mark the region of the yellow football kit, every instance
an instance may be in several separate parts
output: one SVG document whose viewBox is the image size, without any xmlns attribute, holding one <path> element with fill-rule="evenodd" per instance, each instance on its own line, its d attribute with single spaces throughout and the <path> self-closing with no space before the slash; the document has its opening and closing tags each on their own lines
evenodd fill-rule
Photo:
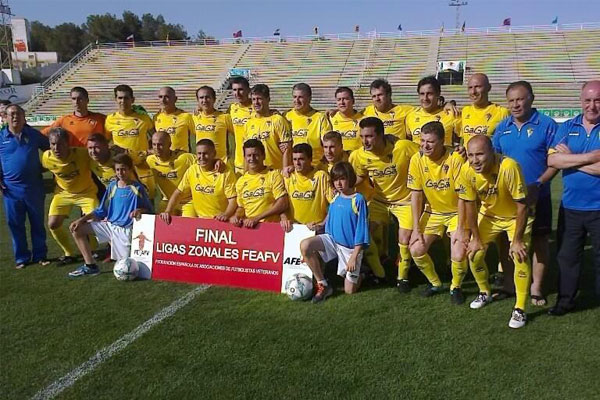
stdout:
<svg viewBox="0 0 600 400">
<path fill-rule="evenodd" d="M 145 160 L 148 152 L 150 134 L 154 129 L 154 124 L 148 115 L 134 112 L 128 115 L 124 115 L 118 112 L 116 112 L 107 116 L 105 123 L 105 130 L 110 133 L 114 144 L 124 149 L 128 150 L 128 154 L 132 157 L 136 172 L 141 183 L 145 185 L 151 202 L 154 198 L 155 194 L 155 184 L 152 172 L 149 168 Z"/>
<path fill-rule="evenodd" d="M 193 118 L 191 114 L 177 108 L 173 113 L 167 113 L 163 111 L 156 114 L 153 119 L 154 125 L 156 131 L 165 131 L 170 135 L 171 141 L 171 150 L 181 150 L 186 152 L 190 151 L 189 139 L 191 134 L 193 139 L 195 131 Z"/>
<path fill-rule="evenodd" d="M 283 154 L 279 146 L 280 144 L 285 143 L 291 144 L 292 140 L 290 127 L 285 118 L 277 114 L 273 114 L 267 117 L 256 117 L 252 118 L 246 123 L 244 139 L 242 143 L 250 139 L 257 139 L 261 141 L 265 148 L 266 155 L 264 164 L 270 168 L 281 170 L 283 167 Z"/>
<path fill-rule="evenodd" d="M 362 147 L 362 142 L 360 138 L 360 132 L 359 121 L 363 118 L 363 114 L 359 112 L 356 113 L 350 118 L 345 117 L 341 112 L 337 112 L 331 119 L 332 129 L 340 133 L 342 137 L 343 149 L 349 152 L 358 149 Z"/>
<path fill-rule="evenodd" d="M 333 199 L 333 190 L 327 173 L 321 170 L 314 169 L 305 176 L 295 171 L 290 174 L 289 178 L 285 178 L 285 187 L 289 196 L 290 204 L 290 213 L 292 220 L 301 224 L 316 223 L 322 222 L 327 215 L 328 205 Z"/>
<path fill-rule="evenodd" d="M 110 182 L 116 178 L 116 174 L 114 168 L 114 161 L 110 157 L 105 164 L 101 164 L 101 163 L 90 158 L 90 168 L 92 172 L 100 181 L 106 188 Z"/>
<path fill-rule="evenodd" d="M 331 124 L 325 113 L 312 109 L 305 115 L 300 113 L 295 110 L 288 111 L 285 116 L 290 125 L 294 145 L 302 143 L 307 143 L 311 146 L 313 154 L 312 161 L 312 165 L 315 166 L 319 163 L 323 156 L 323 151 L 321 139 L 323 135 L 332 130 Z"/>
<path fill-rule="evenodd" d="M 231 167 L 227 166 L 224 172 L 217 172 L 213 170 L 208 170 L 194 163 L 186 172 L 180 182 L 178 188 L 182 192 L 191 192 L 193 209 L 196 216 L 202 218 L 212 218 L 225 212 L 227 208 L 229 199 L 236 198 L 236 177 Z"/>
<path fill-rule="evenodd" d="M 244 209 L 246 217 L 251 218 L 255 217 L 268 210 L 274 203 L 278 199 L 287 194 L 282 176 L 279 170 L 266 168 L 258 173 L 250 172 L 246 172 L 238 180 L 236 184 L 237 200 L 238 206 Z M 265 219 L 266 222 L 278 222 L 280 219 L 279 215 L 274 215 Z"/>
<path fill-rule="evenodd" d="M 356 191 L 362 194 L 366 201 L 369 202 L 373 198 L 374 194 L 374 189 L 369 179 L 364 179 L 360 184 L 356 185 Z M 323 159 L 317 166 L 316 168 L 325 171 L 329 175 L 335 163 L 330 163 Z M 349 161 L 349 156 L 347 152 L 344 152 L 341 161 Z"/>
<path fill-rule="evenodd" d="M 389 111 L 385 113 L 378 111 L 374 105 L 368 105 L 363 112 L 364 117 L 369 117 L 371 116 L 379 118 L 383 122 L 385 130 L 385 134 L 393 135 L 399 139 L 406 139 L 406 125 L 405 123 L 406 117 L 410 112 L 414 110 L 414 107 L 409 105 L 395 105 Z"/>
<path fill-rule="evenodd" d="M 453 134 L 460 132 L 460 118 L 454 117 L 453 113 L 448 113 L 442 109 L 435 113 L 429 113 L 420 107 L 415 109 L 407 115 L 406 122 L 407 134 L 411 134 L 413 142 L 420 144 L 420 135 L 422 127 L 428 122 L 437 121 L 443 123 L 445 134 L 445 138 L 444 142 L 445 146 L 453 146 Z"/>
<path fill-rule="evenodd" d="M 461 129 L 459 135 L 463 140 L 463 145 L 466 146 L 469 140 L 474 136 L 480 134 L 486 135 L 492 137 L 499 122 L 510 115 L 509 109 L 492 103 L 484 108 L 478 108 L 472 105 L 465 106 L 462 111 L 461 122 Z"/>
<path fill-rule="evenodd" d="M 179 184 L 182 178 L 189 167 L 196 163 L 195 156 L 189 153 L 180 151 L 172 151 L 171 155 L 168 160 L 164 161 L 154 154 L 148 156 L 146 160 L 154 176 L 156 184 L 163 195 L 159 206 L 159 212 L 163 212 L 166 208 L 169 199 Z M 185 217 L 191 217 L 195 216 L 191 202 L 191 196 L 189 190 L 180 194 L 178 208 L 175 210 L 177 214 L 181 214 Z"/>
<path fill-rule="evenodd" d="M 216 152 L 216 157 L 227 163 L 228 157 L 228 142 L 229 134 L 234 134 L 234 128 L 230 114 L 216 111 L 211 114 L 206 114 L 202 112 L 193 115 L 193 120 L 195 127 L 195 136 L 196 142 L 205 138 L 210 139 L 215 144 Z"/>
<path fill-rule="evenodd" d="M 234 131 L 235 145 L 235 151 L 234 164 L 236 173 L 241 175 L 244 171 L 245 162 L 243 152 L 243 147 L 245 132 L 245 126 L 246 124 L 253 114 L 252 105 L 244 106 L 238 103 L 232 103 L 230 106 L 228 111 L 231 117 Z"/>
</svg>

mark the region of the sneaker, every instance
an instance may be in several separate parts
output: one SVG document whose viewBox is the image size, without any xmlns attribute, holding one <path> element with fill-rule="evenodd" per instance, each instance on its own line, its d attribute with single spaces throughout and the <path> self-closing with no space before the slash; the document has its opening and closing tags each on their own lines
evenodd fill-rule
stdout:
<svg viewBox="0 0 600 400">
<path fill-rule="evenodd" d="M 452 304 L 459 305 L 463 304 L 465 302 L 465 298 L 461 288 L 460 287 L 456 287 L 450 291 L 450 300 Z"/>
<path fill-rule="evenodd" d="M 407 293 L 411 291 L 411 288 L 409 284 L 409 281 L 405 279 L 400 279 L 402 280 L 397 280 L 396 286 L 399 293 Z"/>
<path fill-rule="evenodd" d="M 40 260 L 39 259 L 38 264 L 41 266 L 48 266 L 51 262 L 51 261 L 45 258 Z"/>
<path fill-rule="evenodd" d="M 16 264 L 15 268 L 18 270 L 24 269 L 27 265 L 27 263 L 25 262 L 21 262 L 17 264 Z"/>
<path fill-rule="evenodd" d="M 424 297 L 431 297 L 442 292 L 442 287 L 440 286 L 433 286 L 432 284 L 428 283 L 426 288 L 425 290 L 421 292 L 421 296 Z"/>
<path fill-rule="evenodd" d="M 58 257 L 55 261 L 56 264 L 64 266 L 65 265 L 67 265 L 76 262 L 76 258 L 72 256 L 67 256 L 63 255 L 63 256 Z"/>
<path fill-rule="evenodd" d="M 91 276 L 98 275 L 100 272 L 99 268 L 96 266 L 91 267 L 84 264 L 75 270 L 69 273 L 68 276 L 71 277 L 79 277 L 87 275 Z"/>
<path fill-rule="evenodd" d="M 489 294 L 482 292 L 480 292 L 476 298 L 470 303 L 470 308 L 473 309 L 479 309 L 492 302 L 493 298 Z"/>
<path fill-rule="evenodd" d="M 510 328 L 514 328 L 515 329 L 523 327 L 526 324 L 527 320 L 527 316 L 524 311 L 518 308 L 513 309 L 513 310 L 511 318 L 508 324 Z"/>
<path fill-rule="evenodd" d="M 322 285 L 321 283 L 317 283 L 317 290 L 315 295 L 313 296 L 312 301 L 313 303 L 317 303 L 321 302 L 325 300 L 333 294 L 333 289 L 330 285 L 326 286 Z"/>
</svg>

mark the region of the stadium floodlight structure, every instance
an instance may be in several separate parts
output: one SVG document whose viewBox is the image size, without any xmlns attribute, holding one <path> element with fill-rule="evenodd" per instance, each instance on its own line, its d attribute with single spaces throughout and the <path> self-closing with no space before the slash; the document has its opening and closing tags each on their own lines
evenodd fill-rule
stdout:
<svg viewBox="0 0 600 400">
<path fill-rule="evenodd" d="M 12 69 L 12 58 L 11 54 L 12 50 L 11 18 L 11 11 L 7 0 L 0 0 L 0 24 L 1 22 L 0 31 L 0 67 L 3 69 Z"/>
<path fill-rule="evenodd" d="M 460 8 L 463 6 L 467 6 L 469 2 L 462 0 L 450 0 L 449 5 L 451 7 L 455 7 L 456 11 L 456 18 L 455 27 L 457 30 L 460 29 Z"/>
</svg>

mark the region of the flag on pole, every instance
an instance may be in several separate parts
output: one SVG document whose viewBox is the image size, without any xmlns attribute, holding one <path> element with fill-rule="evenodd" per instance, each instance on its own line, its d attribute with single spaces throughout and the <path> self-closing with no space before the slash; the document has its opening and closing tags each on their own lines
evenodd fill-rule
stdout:
<svg viewBox="0 0 600 400">
<path fill-rule="evenodd" d="M 134 34 L 129 35 L 126 39 L 126 41 L 130 41 L 128 40 L 134 41 Z"/>
<path fill-rule="evenodd" d="M 461 28 L 461 32 L 465 32 L 466 26 L 466 21 L 464 21 Z"/>
<path fill-rule="evenodd" d="M 552 21 L 551 23 L 554 24 L 558 24 L 558 17 L 556 16 Z"/>
<path fill-rule="evenodd" d="M 511 18 L 507 18 L 503 20 L 502 26 L 511 26 Z"/>
<path fill-rule="evenodd" d="M 354 31 L 358 33 L 360 30 L 360 29 L 359 25 L 355 25 L 354 30 Z"/>
<path fill-rule="evenodd" d="M 443 33 L 444 31 L 444 24 L 443 22 L 440 28 L 440 33 Z"/>
<path fill-rule="evenodd" d="M 316 26 L 314 28 L 314 34 L 317 35 L 319 34 L 319 28 L 320 27 Z"/>
<path fill-rule="evenodd" d="M 233 33 L 233 38 L 241 38 L 242 36 L 242 30 L 238 30 L 238 31 Z"/>
<path fill-rule="evenodd" d="M 397 29 L 398 31 L 402 31 L 402 26 L 403 25 L 399 24 Z"/>
<path fill-rule="evenodd" d="M 275 29 L 275 30 L 273 34 L 275 36 L 280 36 L 280 28 L 279 28 Z"/>
</svg>

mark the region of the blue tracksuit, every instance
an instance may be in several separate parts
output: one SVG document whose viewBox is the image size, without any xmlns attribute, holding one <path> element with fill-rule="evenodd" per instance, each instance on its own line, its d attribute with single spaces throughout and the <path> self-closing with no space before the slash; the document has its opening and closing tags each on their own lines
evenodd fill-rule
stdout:
<svg viewBox="0 0 600 400">
<path fill-rule="evenodd" d="M 20 139 L 13 135 L 7 127 L 0 129 L 0 180 L 5 188 L 3 192 L 3 200 L 9 228 L 11 232 L 15 259 L 17 263 L 36 262 L 47 257 L 46 234 L 44 220 L 44 192 L 39 151 L 49 149 L 48 139 L 36 130 L 26 125 L 23 129 Z M 31 237 L 33 254 L 29 251 L 26 237 L 25 220 L 27 214 L 31 227 Z"/>
</svg>

